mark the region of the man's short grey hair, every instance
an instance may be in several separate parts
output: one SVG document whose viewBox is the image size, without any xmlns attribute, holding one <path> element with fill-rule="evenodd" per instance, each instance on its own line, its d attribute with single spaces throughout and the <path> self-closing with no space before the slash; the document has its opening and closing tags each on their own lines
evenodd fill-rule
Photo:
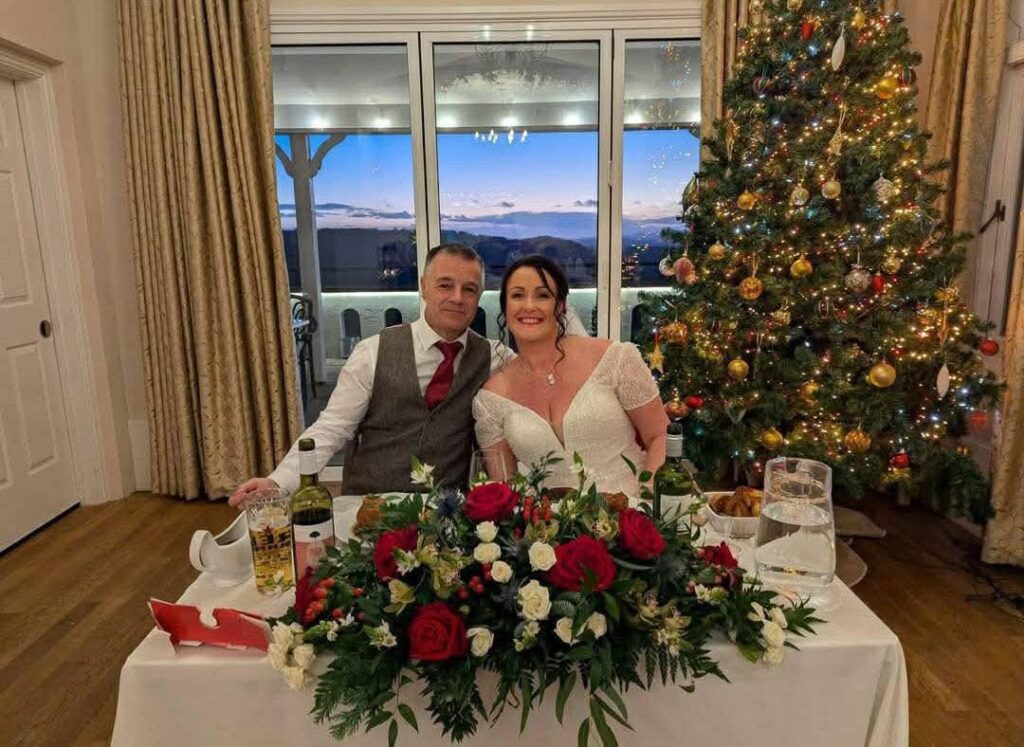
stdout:
<svg viewBox="0 0 1024 747">
<path fill-rule="evenodd" d="M 480 267 L 482 277 L 485 271 L 485 265 L 483 260 L 477 252 L 471 247 L 467 245 L 459 243 L 449 243 L 437 245 L 431 248 L 427 254 L 422 274 L 426 275 L 428 269 L 434 258 L 441 254 L 445 254 L 455 256 L 468 261 L 475 261 Z"/>
</svg>

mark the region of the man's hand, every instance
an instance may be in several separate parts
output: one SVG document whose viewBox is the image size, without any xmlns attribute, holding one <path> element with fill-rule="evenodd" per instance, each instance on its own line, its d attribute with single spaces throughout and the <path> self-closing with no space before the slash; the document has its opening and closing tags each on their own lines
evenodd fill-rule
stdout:
<svg viewBox="0 0 1024 747">
<path fill-rule="evenodd" d="M 229 499 L 229 505 L 236 507 L 241 510 L 245 499 L 248 494 L 257 490 L 264 489 L 279 488 L 278 484 L 269 478 L 255 477 L 246 481 L 239 486 Z"/>
</svg>

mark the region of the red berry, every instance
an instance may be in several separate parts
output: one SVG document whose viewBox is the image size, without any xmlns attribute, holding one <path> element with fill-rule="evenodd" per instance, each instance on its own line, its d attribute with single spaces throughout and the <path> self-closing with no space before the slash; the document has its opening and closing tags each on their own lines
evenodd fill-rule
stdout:
<svg viewBox="0 0 1024 747">
<path fill-rule="evenodd" d="M 359 611 L 356 615 L 356 620 L 359 622 L 364 622 L 366 619 L 366 613 L 362 611 Z"/>
<path fill-rule="evenodd" d="M 471 586 L 480 584 L 482 579 L 478 576 L 474 576 L 470 579 L 469 583 Z"/>
<path fill-rule="evenodd" d="M 522 528 L 518 527 L 516 527 L 513 531 L 514 536 L 518 539 L 519 539 L 523 536 L 523 532 Z"/>
<path fill-rule="evenodd" d="M 330 589 L 335 585 L 335 581 L 333 577 L 327 577 L 320 582 L 325 588 Z"/>
<path fill-rule="evenodd" d="M 492 579 L 492 573 L 489 568 L 485 568 L 483 572 L 483 577 L 485 581 L 490 582 Z"/>
<path fill-rule="evenodd" d="M 553 514 L 553 513 L 550 507 L 549 507 L 545 509 L 544 513 L 544 517 L 545 521 L 551 521 Z"/>
<path fill-rule="evenodd" d="M 464 587 L 460 587 L 457 593 L 458 597 L 461 601 L 465 601 L 469 599 L 469 594 L 468 590 Z"/>
<path fill-rule="evenodd" d="M 360 598 L 364 594 L 364 590 L 360 587 L 355 587 L 352 591 L 352 595 L 356 598 Z"/>
<path fill-rule="evenodd" d="M 332 617 L 336 620 L 342 618 L 344 615 L 344 611 L 340 608 L 334 608 L 331 613 Z"/>
<path fill-rule="evenodd" d="M 314 596 L 318 599 L 324 599 L 327 597 L 328 593 L 327 589 L 319 585 L 314 591 Z"/>
<path fill-rule="evenodd" d="M 492 567 L 492 564 L 488 563 L 484 563 L 483 565 L 482 563 L 482 569 L 485 573 L 490 571 Z"/>
</svg>

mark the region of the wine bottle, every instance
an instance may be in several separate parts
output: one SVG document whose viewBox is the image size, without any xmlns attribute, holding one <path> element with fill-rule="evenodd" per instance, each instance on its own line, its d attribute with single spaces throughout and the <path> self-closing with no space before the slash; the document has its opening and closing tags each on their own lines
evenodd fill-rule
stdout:
<svg viewBox="0 0 1024 747">
<path fill-rule="evenodd" d="M 291 505 L 296 579 L 302 578 L 309 568 L 315 570 L 327 547 L 335 544 L 333 516 L 333 500 L 328 490 L 319 484 L 316 466 L 315 443 L 312 438 L 301 438 L 298 443 L 300 464 L 300 485 L 291 497 Z"/>
<path fill-rule="evenodd" d="M 670 496 L 682 498 L 690 494 L 693 488 L 693 480 L 689 466 L 683 455 L 683 438 L 681 425 L 675 423 L 670 423 L 667 428 L 666 441 L 666 460 L 658 469 L 654 477 L 654 496 L 652 509 L 655 517 L 660 519 L 665 498 Z"/>
</svg>

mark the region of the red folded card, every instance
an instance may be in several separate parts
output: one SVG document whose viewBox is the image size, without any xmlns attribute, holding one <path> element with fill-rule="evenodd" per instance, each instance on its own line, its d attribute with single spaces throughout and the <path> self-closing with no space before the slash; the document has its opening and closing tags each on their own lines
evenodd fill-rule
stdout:
<svg viewBox="0 0 1024 747">
<path fill-rule="evenodd" d="M 255 649 L 266 651 L 270 634 L 269 626 L 261 616 L 233 609 L 216 608 L 212 610 L 213 621 L 202 621 L 200 610 L 196 606 L 175 604 L 152 599 L 147 602 L 158 629 L 168 633 L 173 644 L 192 645 L 206 644 L 237 649 Z"/>
</svg>

